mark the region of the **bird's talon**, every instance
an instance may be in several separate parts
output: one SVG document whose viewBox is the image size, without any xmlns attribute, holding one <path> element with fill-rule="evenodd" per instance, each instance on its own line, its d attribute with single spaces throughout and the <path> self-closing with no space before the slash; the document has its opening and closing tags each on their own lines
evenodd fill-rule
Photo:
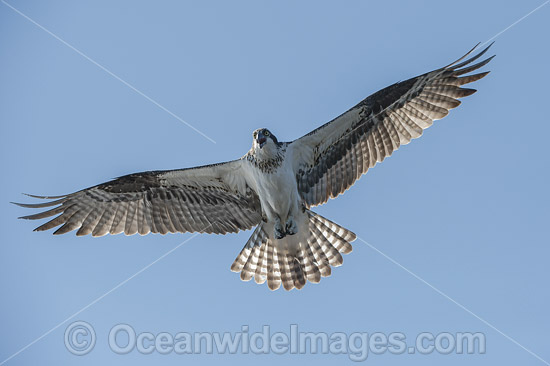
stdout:
<svg viewBox="0 0 550 366">
<path fill-rule="evenodd" d="M 295 222 L 292 217 L 288 219 L 285 226 L 287 236 L 288 235 L 293 235 L 297 233 L 297 226 Z"/>
<path fill-rule="evenodd" d="M 281 225 L 280 221 L 277 220 L 276 224 L 274 228 L 274 235 L 275 239 L 281 239 L 285 237 L 286 236 L 286 232 L 285 231 Z"/>
<path fill-rule="evenodd" d="M 281 239 L 285 237 L 286 235 L 286 233 L 284 231 L 275 229 L 274 231 L 274 235 L 275 239 Z"/>
</svg>

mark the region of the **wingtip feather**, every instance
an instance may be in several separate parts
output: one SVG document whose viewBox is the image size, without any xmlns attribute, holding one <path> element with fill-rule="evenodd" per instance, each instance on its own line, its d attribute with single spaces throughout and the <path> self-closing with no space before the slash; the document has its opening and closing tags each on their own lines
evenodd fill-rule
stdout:
<svg viewBox="0 0 550 366">
<path fill-rule="evenodd" d="M 66 197 L 68 195 L 52 196 L 44 196 L 34 195 L 26 193 L 21 193 L 29 197 L 40 199 L 57 199 Z"/>
<path fill-rule="evenodd" d="M 467 53 L 463 56 L 457 60 L 446 66 L 442 69 L 451 69 L 455 70 L 466 65 L 471 63 L 479 58 L 485 54 L 494 43 L 494 41 L 475 55 L 464 61 L 463 60 L 469 56 L 481 44 L 479 43 Z M 485 63 L 481 64 L 480 68 L 496 56 L 494 55 L 489 57 Z"/>
</svg>

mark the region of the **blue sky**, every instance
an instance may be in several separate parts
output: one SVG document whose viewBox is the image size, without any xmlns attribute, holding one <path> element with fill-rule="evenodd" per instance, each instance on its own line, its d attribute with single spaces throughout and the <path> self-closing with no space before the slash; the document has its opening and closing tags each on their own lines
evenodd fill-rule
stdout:
<svg viewBox="0 0 550 366">
<path fill-rule="evenodd" d="M 315 362 L 320 365 L 351 362 L 346 355 L 249 355 L 114 354 L 106 343 L 109 330 L 118 323 L 129 323 L 138 332 L 239 332 L 244 324 L 259 332 L 264 324 L 287 333 L 291 323 L 308 332 L 402 332 L 412 341 L 420 332 L 483 332 L 488 346 L 486 355 L 393 354 L 370 355 L 366 363 L 424 365 L 545 364 L 520 346 L 550 362 L 549 264 L 549 160 L 546 145 L 550 129 L 546 108 L 548 104 L 550 12 L 549 4 L 500 35 L 490 52 L 498 55 L 486 68 L 493 73 L 473 86 L 480 92 L 464 100 L 460 107 L 362 178 L 348 193 L 315 210 L 355 232 L 376 249 L 358 240 L 344 264 L 317 285 L 308 285 L 301 291 L 269 291 L 266 286 L 243 282 L 228 269 L 251 232 L 222 236 L 198 235 L 90 306 L 85 307 L 193 235 L 89 237 L 31 232 L 36 223 L 15 219 L 29 212 L 7 202 L 26 201 L 21 192 L 52 195 L 68 193 L 132 172 L 186 167 L 238 158 L 250 148 L 252 130 L 266 126 L 281 140 L 292 140 L 322 124 L 382 87 L 450 63 L 478 43 L 489 39 L 544 2 L 540 1 L 505 2 L 377 1 L 322 2 L 236 2 L 34 1 L 10 0 L 11 5 L 217 142 L 207 139 L 10 8 L 5 2 L 0 3 L 0 139 L 2 180 L 0 222 L 0 325 L 0 363 L 80 310 L 84 310 L 5 363 L 9 365 L 69 364 L 211 364 L 224 360 L 246 365 Z M 74 320 L 83 320 L 94 326 L 98 343 L 88 355 L 76 357 L 66 350 L 63 339 L 66 327 Z"/>
</svg>

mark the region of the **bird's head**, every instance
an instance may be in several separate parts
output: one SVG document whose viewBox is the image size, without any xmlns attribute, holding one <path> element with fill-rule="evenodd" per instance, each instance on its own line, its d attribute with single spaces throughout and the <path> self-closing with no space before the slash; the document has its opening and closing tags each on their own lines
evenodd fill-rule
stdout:
<svg viewBox="0 0 550 366">
<path fill-rule="evenodd" d="M 270 155 L 276 153 L 280 145 L 277 139 L 268 129 L 264 128 L 260 128 L 253 132 L 253 145 L 252 147 L 255 153 L 264 155 L 262 154 Z"/>
</svg>

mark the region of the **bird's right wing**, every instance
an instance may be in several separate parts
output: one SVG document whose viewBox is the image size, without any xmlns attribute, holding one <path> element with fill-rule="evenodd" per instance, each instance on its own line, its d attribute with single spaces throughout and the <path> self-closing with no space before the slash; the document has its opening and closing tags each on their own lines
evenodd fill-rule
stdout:
<svg viewBox="0 0 550 366">
<path fill-rule="evenodd" d="M 392 85 L 373 94 L 340 116 L 289 144 L 294 160 L 294 169 L 300 194 L 308 207 L 321 204 L 345 191 L 363 174 L 377 163 L 382 161 L 400 147 L 421 135 L 424 129 L 432 125 L 433 121 L 445 117 L 451 109 L 457 107 L 461 102 L 457 99 L 473 94 L 476 90 L 459 87 L 485 77 L 489 72 L 484 72 L 467 76 L 461 76 L 481 68 L 493 58 L 491 57 L 475 64 L 470 65 L 487 51 L 488 47 L 476 55 L 462 62 L 474 49 L 460 59 L 447 66 Z"/>
<path fill-rule="evenodd" d="M 258 196 L 247 184 L 244 177 L 242 159 L 228 162 L 187 169 L 164 171 L 154 171 L 132 174 L 67 195 L 52 197 L 31 196 L 35 198 L 54 199 L 48 202 L 33 204 L 16 204 L 23 207 L 38 208 L 55 207 L 36 214 L 22 217 L 26 219 L 40 219 L 59 215 L 34 230 L 40 231 L 46 230 L 62 225 L 54 234 L 61 234 L 78 229 L 77 235 L 88 235 L 99 236 L 124 232 L 126 235 L 154 233 L 181 232 L 202 232 L 223 234 L 251 228 L 261 222 L 261 210 Z"/>
</svg>

